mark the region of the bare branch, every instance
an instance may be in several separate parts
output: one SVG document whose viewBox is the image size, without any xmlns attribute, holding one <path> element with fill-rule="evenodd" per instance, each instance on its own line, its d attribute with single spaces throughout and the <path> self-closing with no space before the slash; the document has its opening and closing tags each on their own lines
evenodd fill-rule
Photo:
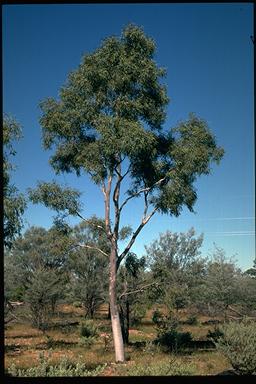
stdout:
<svg viewBox="0 0 256 384">
<path fill-rule="evenodd" d="M 92 246 L 85 244 L 77 244 L 74 248 L 78 247 L 82 247 L 94 250 L 96 250 L 102 254 L 107 257 L 109 257 L 109 255 L 99 248 L 94 246 Z"/>
</svg>

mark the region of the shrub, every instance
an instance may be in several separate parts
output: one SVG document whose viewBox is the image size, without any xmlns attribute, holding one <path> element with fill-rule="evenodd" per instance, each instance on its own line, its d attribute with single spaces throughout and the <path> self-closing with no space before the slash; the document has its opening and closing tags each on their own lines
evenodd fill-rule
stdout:
<svg viewBox="0 0 256 384">
<path fill-rule="evenodd" d="M 248 322 L 247 320 L 243 320 L 241 323 L 231 322 L 223 325 L 221 329 L 223 331 L 223 335 L 216 343 L 216 348 L 226 356 L 233 367 L 239 374 L 245 374 L 249 375 L 252 374 L 256 374 L 256 326 L 255 322 Z"/>
<path fill-rule="evenodd" d="M 82 322 L 80 326 L 80 341 L 79 343 L 81 346 L 90 347 L 93 345 L 98 337 L 98 329 L 96 325 L 95 326 L 92 320 L 87 320 L 83 322 Z"/>
<path fill-rule="evenodd" d="M 165 330 L 161 332 L 158 334 L 158 338 L 156 339 L 156 343 L 163 347 L 164 347 L 173 352 L 177 352 L 185 348 L 190 346 L 192 340 L 192 336 L 190 332 L 179 332 L 175 329 L 171 329 L 169 330 Z"/>
<path fill-rule="evenodd" d="M 221 337 L 225 334 L 223 332 L 219 327 L 215 327 L 213 331 L 209 330 L 206 336 L 207 336 L 208 339 L 212 339 L 215 342 L 217 342 L 220 338 Z"/>
<path fill-rule="evenodd" d="M 156 310 L 155 310 L 152 317 L 152 321 L 154 322 L 159 330 L 175 329 L 178 328 L 179 324 L 179 321 L 177 317 L 171 312 L 170 312 L 168 316 L 163 315 L 158 309 Z"/>
<path fill-rule="evenodd" d="M 75 301 L 74 303 L 73 301 L 73 306 L 76 308 L 81 308 L 82 306 L 82 305 L 81 301 Z"/>
<path fill-rule="evenodd" d="M 119 373 L 129 376 L 167 376 L 176 375 L 180 376 L 193 375 L 195 374 L 195 370 L 194 365 L 181 363 L 175 360 L 167 362 L 163 362 L 155 364 L 145 365 L 146 364 L 133 365 L 124 371 Z"/>
<path fill-rule="evenodd" d="M 190 315 L 186 321 L 186 324 L 191 325 L 196 325 L 198 324 L 198 320 L 196 316 L 194 315 Z"/>
<path fill-rule="evenodd" d="M 131 315 L 131 325 L 137 325 L 141 324 L 143 318 L 145 317 L 146 313 L 146 308 L 142 305 L 140 304 L 141 305 L 136 304 L 138 305 L 135 305 L 133 311 Z"/>
<path fill-rule="evenodd" d="M 158 326 L 160 324 L 163 322 L 164 318 L 163 314 L 157 309 L 153 312 L 152 319 L 153 323 Z"/>
<path fill-rule="evenodd" d="M 98 327 L 94 324 L 93 320 L 85 320 L 87 321 L 83 321 L 80 326 L 80 336 L 83 337 L 97 337 L 98 335 Z"/>
<path fill-rule="evenodd" d="M 65 357 L 61 360 L 59 364 L 54 366 L 49 364 L 49 360 L 42 354 L 40 357 L 40 362 L 38 366 L 26 369 L 21 369 L 17 368 L 13 363 L 7 372 L 9 376 L 24 377 L 61 377 L 84 376 L 97 376 L 101 374 L 105 368 L 107 364 L 97 366 L 94 370 L 88 370 L 85 364 L 80 362 L 76 363 L 72 363 Z"/>
</svg>

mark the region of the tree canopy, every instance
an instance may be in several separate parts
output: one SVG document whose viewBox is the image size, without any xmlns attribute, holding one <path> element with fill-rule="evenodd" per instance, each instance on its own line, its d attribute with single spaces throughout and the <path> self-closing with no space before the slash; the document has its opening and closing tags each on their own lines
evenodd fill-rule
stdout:
<svg viewBox="0 0 256 384">
<path fill-rule="evenodd" d="M 3 187 L 4 209 L 4 246 L 10 249 L 17 235 L 19 235 L 23 225 L 22 216 L 26 207 L 25 197 L 20 193 L 16 187 L 11 181 L 11 173 L 15 168 L 10 160 L 11 156 L 15 156 L 16 152 L 13 147 L 13 141 L 21 139 L 21 126 L 10 116 L 4 114 L 3 125 Z"/>
</svg>

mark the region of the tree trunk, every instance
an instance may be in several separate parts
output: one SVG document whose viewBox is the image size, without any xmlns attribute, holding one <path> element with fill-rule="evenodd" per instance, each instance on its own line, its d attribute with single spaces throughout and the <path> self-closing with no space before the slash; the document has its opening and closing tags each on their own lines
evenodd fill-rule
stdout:
<svg viewBox="0 0 256 384">
<path fill-rule="evenodd" d="M 119 314 L 117 303 L 116 290 L 116 278 L 117 274 L 116 263 L 117 258 L 116 255 L 116 248 L 115 244 L 112 244 L 112 248 L 110 258 L 110 263 L 109 286 L 109 297 L 110 307 L 111 319 L 113 338 L 115 353 L 115 362 L 125 362 L 124 351 L 124 345 L 122 336 L 120 319 Z"/>
<path fill-rule="evenodd" d="M 120 306 L 120 315 L 121 327 L 122 335 L 124 343 L 124 344 L 128 344 L 129 342 L 129 329 L 127 315 L 127 311 L 123 309 L 123 306 L 126 306 L 126 303 L 125 305 L 121 303 Z"/>
</svg>

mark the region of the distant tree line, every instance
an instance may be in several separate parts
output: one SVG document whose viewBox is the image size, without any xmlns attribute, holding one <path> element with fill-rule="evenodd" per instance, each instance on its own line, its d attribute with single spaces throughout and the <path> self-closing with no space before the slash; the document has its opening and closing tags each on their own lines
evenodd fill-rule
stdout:
<svg viewBox="0 0 256 384">
<path fill-rule="evenodd" d="M 188 308 L 214 316 L 225 313 L 233 305 L 245 314 L 249 314 L 256 310 L 256 289 L 255 266 L 244 273 L 238 268 L 235 261 L 227 258 L 223 250 L 216 246 L 211 257 L 203 257 L 200 250 L 203 242 L 203 235 L 197 236 L 193 227 L 187 233 L 173 233 L 169 231 L 163 233 L 149 245 L 145 247 L 145 256 L 139 257 L 131 252 L 118 270 L 118 287 L 117 294 L 123 337 L 126 344 L 129 340 L 129 328 L 140 322 L 149 308 L 156 308 L 156 304 L 164 305 L 167 315 L 178 315 L 181 309 Z M 32 227 L 14 241 L 12 249 L 6 251 L 4 266 L 5 272 L 5 302 L 22 301 L 27 306 L 31 324 L 40 329 L 46 329 L 58 303 L 66 302 L 80 305 L 84 310 L 84 317 L 94 319 L 97 310 L 102 303 L 108 303 L 108 258 L 96 249 L 105 250 L 107 255 L 109 245 L 106 237 L 100 229 L 101 219 L 93 217 L 87 223 L 83 222 L 72 227 L 55 224 L 48 230 L 40 227 Z"/>
</svg>

